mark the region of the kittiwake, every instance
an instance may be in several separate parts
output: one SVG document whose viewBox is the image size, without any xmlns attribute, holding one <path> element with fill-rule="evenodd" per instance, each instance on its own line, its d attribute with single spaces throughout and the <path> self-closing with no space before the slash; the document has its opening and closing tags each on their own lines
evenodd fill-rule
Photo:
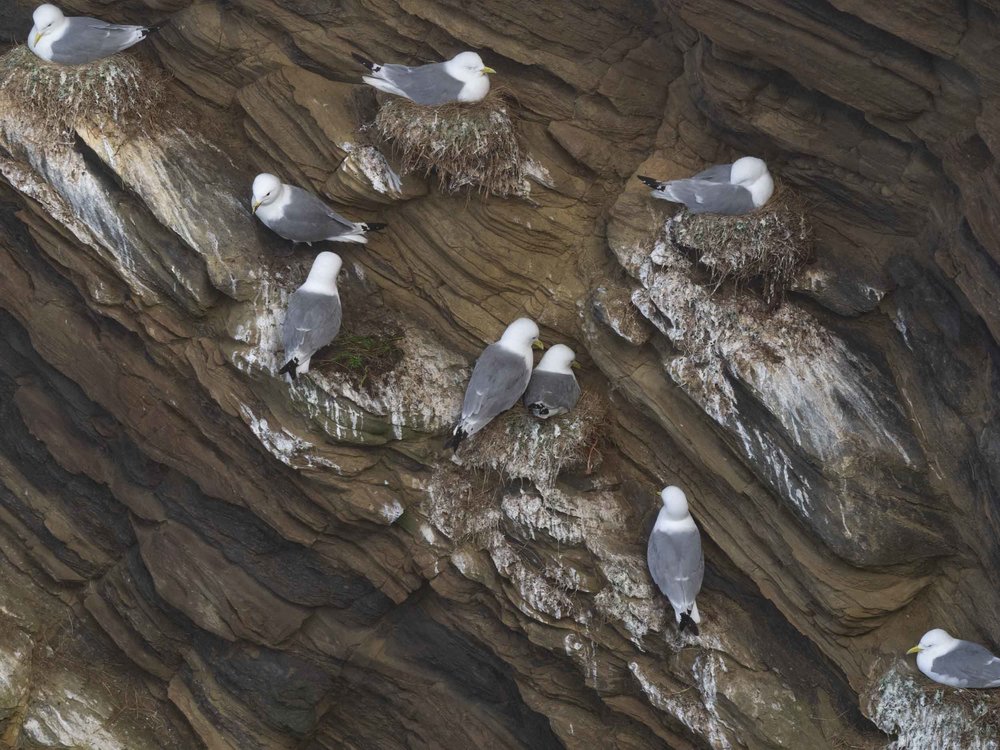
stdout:
<svg viewBox="0 0 1000 750">
<path fill-rule="evenodd" d="M 285 319 L 282 328 L 282 338 L 286 362 L 278 374 L 286 374 L 294 381 L 299 374 L 308 372 L 311 358 L 317 351 L 331 343 L 339 333 L 342 317 L 341 303 L 337 286 L 337 279 L 342 263 L 340 256 L 332 252 L 322 252 L 315 258 L 305 283 L 289 296 Z"/>
<path fill-rule="evenodd" d="M 491 88 L 488 74 L 495 74 L 495 70 L 485 65 L 477 52 L 465 51 L 445 62 L 412 67 L 395 64 L 377 64 L 357 54 L 352 54 L 355 60 L 371 71 L 371 75 L 363 76 L 364 81 L 377 89 L 406 98 L 420 105 L 439 105 L 451 102 L 478 102 L 486 96 Z"/>
<path fill-rule="evenodd" d="M 916 663 L 921 672 L 935 682 L 957 688 L 991 688 L 1000 687 L 1000 659 L 981 645 L 972 642 L 954 638 L 943 629 L 932 629 L 923 635 L 918 645 L 908 650 L 907 654 L 917 654 Z"/>
<path fill-rule="evenodd" d="M 704 561 L 699 530 L 689 512 L 685 493 L 677 486 L 668 486 L 661 491 L 662 505 L 649 538 L 647 550 L 647 563 L 653 579 L 662 592 L 669 600 L 675 612 L 675 617 L 681 631 L 688 627 L 694 635 L 698 635 L 697 625 L 701 620 L 696 603 L 696 598 L 701 588 L 704 575 Z"/>
<path fill-rule="evenodd" d="M 533 361 L 532 347 L 541 348 L 542 344 L 538 341 L 539 329 L 535 322 L 526 318 L 519 318 L 508 326 L 499 341 L 486 347 L 477 361 L 467 388 L 460 417 L 447 444 L 450 448 L 456 448 L 463 439 L 478 432 L 494 418 L 518 402 L 525 390 L 530 378 Z"/>
<path fill-rule="evenodd" d="M 28 38 L 27 45 L 34 54 L 46 61 L 67 65 L 77 65 L 91 62 L 111 56 L 136 44 L 161 26 L 119 25 L 88 17 L 66 17 L 58 7 L 47 3 L 37 7 L 33 14 L 34 24 Z"/>
<path fill-rule="evenodd" d="M 689 178 L 663 182 L 639 174 L 638 179 L 653 189 L 652 193 L 654 197 L 676 203 L 683 203 L 691 213 L 709 213 L 735 215 L 749 213 L 763 206 L 770 199 L 775 186 L 764 161 L 754 157 L 743 157 L 731 164 L 716 165 Z"/>
<path fill-rule="evenodd" d="M 581 394 L 580 388 L 572 371 L 572 367 L 578 367 L 573 350 L 566 345 L 558 344 L 547 350 L 533 372 L 524 395 L 523 402 L 533 416 L 544 419 L 566 413 L 575 406 Z"/>
<path fill-rule="evenodd" d="M 300 188 L 284 184 L 273 174 L 261 173 L 254 179 L 252 190 L 252 210 L 263 223 L 280 236 L 291 241 L 310 245 L 314 242 L 326 241 L 367 243 L 366 233 L 383 229 L 387 224 L 352 222 L 339 215 L 314 195 Z"/>
</svg>

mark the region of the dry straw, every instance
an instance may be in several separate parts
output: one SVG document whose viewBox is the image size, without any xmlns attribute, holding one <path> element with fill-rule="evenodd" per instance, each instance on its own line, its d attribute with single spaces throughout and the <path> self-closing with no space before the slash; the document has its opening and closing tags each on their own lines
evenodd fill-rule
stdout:
<svg viewBox="0 0 1000 750">
<path fill-rule="evenodd" d="M 455 192 L 468 187 L 487 195 L 509 196 L 526 194 L 527 185 L 526 160 L 519 143 L 516 126 L 510 114 L 507 98 L 503 92 L 494 90 L 481 101 L 474 103 L 453 103 L 437 106 L 422 106 L 400 97 L 389 98 L 382 104 L 373 124 L 380 138 L 388 143 L 400 161 L 403 173 L 436 174 L 442 191 Z"/>
<path fill-rule="evenodd" d="M 45 140 L 65 145 L 72 142 L 74 130 L 80 126 L 102 127 L 111 122 L 124 134 L 148 129 L 152 122 L 151 115 L 162 102 L 165 81 L 162 75 L 133 55 L 117 55 L 84 65 L 74 66 L 59 65 L 41 60 L 25 46 L 18 46 L 0 58 L 0 106 L 30 121 L 34 130 L 41 131 Z"/>
<path fill-rule="evenodd" d="M 814 235 L 804 202 L 789 189 L 780 185 L 770 201 L 762 208 L 750 214 L 734 216 L 683 212 L 671 225 L 671 241 L 677 246 L 695 254 L 697 261 L 709 271 L 716 288 L 729 281 L 757 289 L 770 307 L 776 307 L 783 302 L 785 294 L 802 268 L 812 261 L 814 253 Z"/>
</svg>

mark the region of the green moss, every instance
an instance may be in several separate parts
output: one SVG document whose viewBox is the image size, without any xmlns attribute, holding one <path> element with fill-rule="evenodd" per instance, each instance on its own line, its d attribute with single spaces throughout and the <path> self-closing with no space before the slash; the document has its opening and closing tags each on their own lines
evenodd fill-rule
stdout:
<svg viewBox="0 0 1000 750">
<path fill-rule="evenodd" d="M 352 384 L 359 388 L 370 386 L 373 379 L 393 369 L 402 358 L 403 354 L 397 343 L 402 337 L 401 333 L 392 332 L 380 334 L 341 334 L 330 347 L 314 358 L 314 362 L 325 371 L 337 372 L 347 377 Z"/>
</svg>

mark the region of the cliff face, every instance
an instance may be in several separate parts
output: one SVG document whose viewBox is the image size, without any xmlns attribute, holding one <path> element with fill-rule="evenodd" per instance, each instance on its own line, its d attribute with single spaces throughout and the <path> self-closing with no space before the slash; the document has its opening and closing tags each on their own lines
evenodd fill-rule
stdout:
<svg viewBox="0 0 1000 750">
<path fill-rule="evenodd" d="M 170 21 L 143 52 L 171 76 L 155 133 L 82 126 L 58 149 L 8 101 L 0 109 L 0 395 L 0 732 L 10 747 L 175 748 L 696 748 L 991 747 L 1000 732 L 995 705 L 930 689 L 901 654 L 932 625 L 993 645 L 1000 643 L 1000 600 L 993 574 L 1000 560 L 1000 422 L 997 411 L 1000 296 L 998 4 L 992 1 L 730 0 L 495 2 L 244 0 L 225 2 L 72 0 L 66 8 L 119 21 Z M 436 59 L 477 48 L 512 93 L 524 147 L 536 164 L 525 200 L 442 194 L 421 176 L 399 176 L 359 129 L 376 110 L 349 52 L 400 62 Z M 772 311 L 751 290 L 711 289 L 697 265 L 662 235 L 673 207 L 651 200 L 635 173 L 674 177 L 745 154 L 757 154 L 809 205 L 817 252 L 784 306 Z M 247 206 L 252 175 L 266 169 L 326 196 L 352 218 L 389 222 L 367 247 L 341 246 L 345 333 L 389 334 L 398 350 L 390 366 L 359 379 L 322 364 L 293 389 L 273 375 L 283 302 L 304 277 L 316 250 L 291 249 L 254 220 Z M 552 459 L 556 426 L 509 425 L 515 449 L 454 465 L 441 447 L 477 352 L 523 313 L 540 321 L 544 341 L 570 343 L 583 363 L 582 386 L 601 400 L 585 444 Z M 645 542 L 666 483 L 684 485 L 706 543 L 701 637 L 679 636 L 645 569 Z M 19 41 L 30 27 L 30 7 L 0 8 L 0 34 Z"/>
</svg>

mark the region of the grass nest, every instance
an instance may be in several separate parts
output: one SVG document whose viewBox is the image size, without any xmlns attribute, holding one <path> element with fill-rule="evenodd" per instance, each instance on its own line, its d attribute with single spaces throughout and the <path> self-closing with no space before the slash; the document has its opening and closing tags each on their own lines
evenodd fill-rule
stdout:
<svg viewBox="0 0 1000 750">
<path fill-rule="evenodd" d="M 165 79 L 162 73 L 136 56 L 120 54 L 81 66 L 62 66 L 42 60 L 22 44 L 0 58 L 0 106 L 28 118 L 33 127 L 42 129 L 44 138 L 66 144 L 72 141 L 74 129 L 83 124 L 101 128 L 111 121 L 124 133 L 148 130 L 153 122 L 153 114 L 164 101 Z"/>
<path fill-rule="evenodd" d="M 601 444 L 606 434 L 607 404 L 595 393 L 585 390 L 572 412 L 545 420 L 537 419 L 519 405 L 496 418 L 480 432 L 470 438 L 460 452 L 463 465 L 478 469 L 497 471 L 507 479 L 523 478 L 531 480 L 536 486 L 546 488 L 553 486 L 559 474 L 566 469 L 579 470 L 588 475 L 594 472 L 602 462 Z"/>
<path fill-rule="evenodd" d="M 356 330 L 341 333 L 330 346 L 315 355 L 311 365 L 321 368 L 325 374 L 334 373 L 345 379 L 355 388 L 370 393 L 375 382 L 383 375 L 393 370 L 405 355 L 398 344 L 403 338 L 402 330 L 383 323 L 378 325 L 362 323 Z"/>
<path fill-rule="evenodd" d="M 670 239 L 674 245 L 694 255 L 698 263 L 708 270 L 716 289 L 728 282 L 757 290 L 771 309 L 780 306 L 796 275 L 814 259 L 814 233 L 805 204 L 793 191 L 779 184 L 772 198 L 765 206 L 750 214 L 734 216 L 711 214 L 695 214 L 685 211 L 672 223 Z"/>
<path fill-rule="evenodd" d="M 521 148 L 515 123 L 510 114 L 506 95 L 502 91 L 492 90 L 482 101 L 474 103 L 453 103 L 437 106 L 419 105 L 401 97 L 388 98 L 381 106 L 372 125 L 378 136 L 389 145 L 399 160 L 404 173 L 436 174 L 440 188 L 446 192 L 457 192 L 468 187 L 487 195 L 511 196 L 525 194 L 527 181 L 527 161 Z"/>
</svg>

